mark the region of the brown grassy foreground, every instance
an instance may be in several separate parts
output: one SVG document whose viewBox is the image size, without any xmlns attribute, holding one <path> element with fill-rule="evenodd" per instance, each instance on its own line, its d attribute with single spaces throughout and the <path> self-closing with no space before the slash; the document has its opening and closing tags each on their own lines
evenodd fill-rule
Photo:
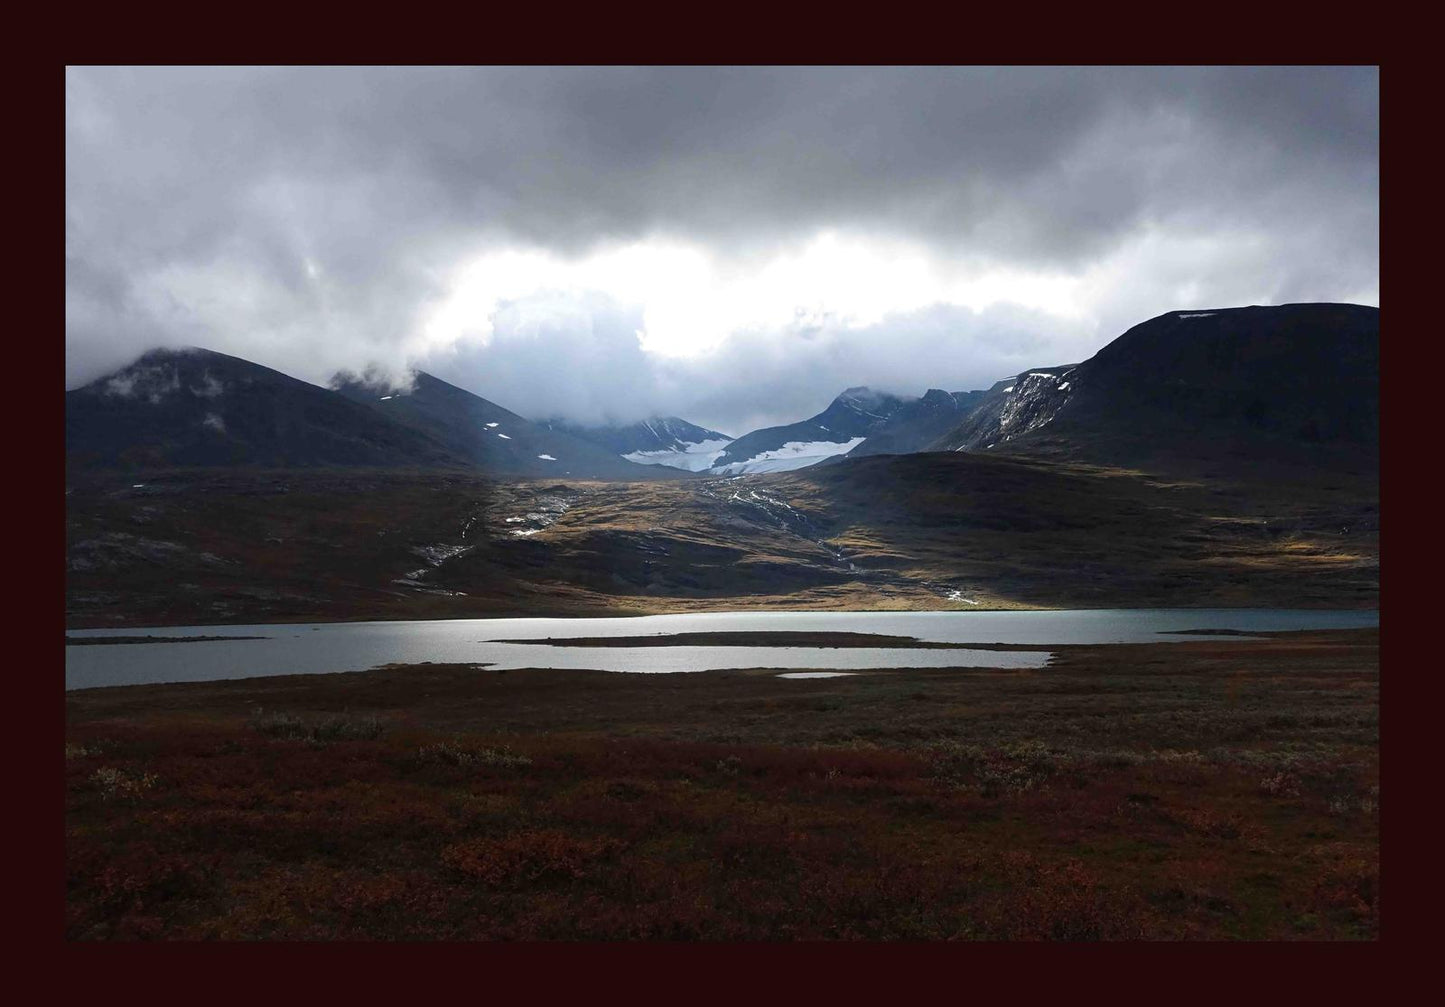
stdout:
<svg viewBox="0 0 1445 1007">
<path fill-rule="evenodd" d="M 92 690 L 67 694 L 66 796 L 67 936 L 72 939 L 186 938 L 803 939 L 1374 939 L 1378 934 L 1378 631 L 1355 631 L 1141 646 L 1062 648 L 1048 670 L 902 670 L 820 680 L 783 680 L 766 671 L 641 676 L 554 671 L 500 673 L 429 664 L 363 673 Z"/>
</svg>

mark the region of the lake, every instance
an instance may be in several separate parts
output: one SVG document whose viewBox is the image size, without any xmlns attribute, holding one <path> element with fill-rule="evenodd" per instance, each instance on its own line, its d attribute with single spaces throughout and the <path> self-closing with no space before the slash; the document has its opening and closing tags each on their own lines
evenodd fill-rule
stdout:
<svg viewBox="0 0 1445 1007">
<path fill-rule="evenodd" d="M 724 612 L 617 618 L 530 618 L 69 630 L 66 636 L 246 636 L 266 639 L 66 647 L 66 689 L 367 670 L 391 663 L 486 663 L 497 669 L 570 668 L 617 672 L 662 673 L 748 668 L 835 670 L 956 667 L 1043 667 L 1051 656 L 1047 653 L 970 650 L 968 644 L 1063 645 L 1184 641 L 1200 637 L 1167 634 L 1196 629 L 1260 631 L 1378 627 L 1378 610 L 1186 609 L 1131 609 L 994 612 Z M 782 631 L 877 633 L 959 645 L 958 649 L 688 646 L 684 647 L 572 647 L 490 642 L 498 639 L 661 635 L 686 632 L 761 632 Z"/>
</svg>

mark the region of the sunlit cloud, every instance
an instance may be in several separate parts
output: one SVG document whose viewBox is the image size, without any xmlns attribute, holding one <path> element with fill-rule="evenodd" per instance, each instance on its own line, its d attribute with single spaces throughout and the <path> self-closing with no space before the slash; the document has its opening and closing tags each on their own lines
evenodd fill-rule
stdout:
<svg viewBox="0 0 1445 1007">
<path fill-rule="evenodd" d="M 640 308 L 643 323 L 637 334 L 644 351 L 670 357 L 694 357 L 716 349 L 737 332 L 764 329 L 811 328 L 859 329 L 876 324 L 885 317 L 935 304 L 950 304 L 981 310 L 996 304 L 1013 304 L 1072 319 L 1083 316 L 1078 277 L 992 268 L 963 268 L 932 258 L 924 247 L 893 241 L 826 232 L 799 246 L 745 268 L 717 261 L 698 245 L 666 240 L 638 242 L 572 260 L 541 250 L 502 250 L 482 255 L 455 272 L 447 296 L 424 325 L 416 351 L 427 354 L 467 340 L 490 342 L 493 315 L 502 304 L 532 300 L 541 305 L 548 295 L 598 294 Z"/>
</svg>

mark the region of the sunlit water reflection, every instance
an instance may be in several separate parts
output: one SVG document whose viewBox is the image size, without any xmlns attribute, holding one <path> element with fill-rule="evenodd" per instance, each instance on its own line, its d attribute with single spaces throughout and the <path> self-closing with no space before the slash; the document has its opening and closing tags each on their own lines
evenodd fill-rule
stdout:
<svg viewBox="0 0 1445 1007">
<path fill-rule="evenodd" d="M 1164 634 L 1193 629 L 1260 631 L 1376 627 L 1379 611 L 1235 609 L 1069 610 L 1014 612 L 739 612 L 594 619 L 518 618 L 468 620 L 73 630 L 67 636 L 253 636 L 267 639 L 66 647 L 66 689 L 363 670 L 393 663 L 482 663 L 498 669 L 567 668 L 646 673 L 688 672 L 744 668 L 855 670 L 875 668 L 998 667 L 1028 668 L 1046 665 L 1049 653 L 969 650 L 967 644 L 1020 644 L 1053 645 L 1184 641 L 1198 637 Z M 688 632 L 762 632 L 768 631 L 876 633 L 960 645 L 958 649 L 784 647 L 559 647 L 492 642 L 501 639 L 659 635 Z"/>
</svg>

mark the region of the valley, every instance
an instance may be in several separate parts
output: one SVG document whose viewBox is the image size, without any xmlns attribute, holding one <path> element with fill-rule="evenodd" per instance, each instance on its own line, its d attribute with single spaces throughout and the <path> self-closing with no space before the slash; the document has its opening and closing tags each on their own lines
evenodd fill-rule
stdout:
<svg viewBox="0 0 1445 1007">
<path fill-rule="evenodd" d="M 1368 473 L 1354 480 L 1308 470 L 1276 470 L 1267 483 L 1247 478 L 1173 478 L 1131 470 L 957 452 L 859 458 L 799 472 L 639 483 L 490 479 L 471 474 L 381 470 L 170 470 L 149 476 L 72 478 L 67 497 L 67 626 L 83 627 L 476 617 L 491 615 L 601 615 L 782 607 L 807 610 L 1185 606 L 1377 607 L 1379 583 L 1378 488 Z"/>
</svg>

